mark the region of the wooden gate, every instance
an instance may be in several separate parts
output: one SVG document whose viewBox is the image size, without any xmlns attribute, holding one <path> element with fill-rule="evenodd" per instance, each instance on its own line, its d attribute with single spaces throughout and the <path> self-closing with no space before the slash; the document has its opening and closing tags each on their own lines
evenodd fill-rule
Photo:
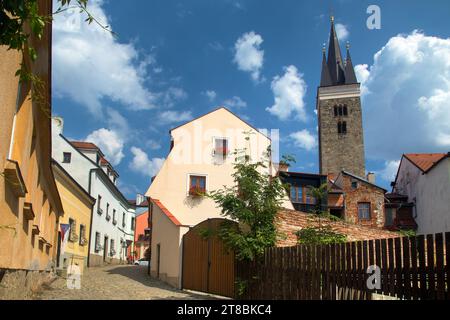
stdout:
<svg viewBox="0 0 450 320">
<path fill-rule="evenodd" d="M 225 219 L 209 219 L 197 225 L 184 235 L 183 240 L 183 256 L 182 279 L 183 288 L 197 291 L 210 293 L 228 297 L 234 297 L 234 253 L 226 250 L 222 241 L 215 235 L 215 231 Z M 208 230 L 211 236 L 199 235 Z"/>
</svg>

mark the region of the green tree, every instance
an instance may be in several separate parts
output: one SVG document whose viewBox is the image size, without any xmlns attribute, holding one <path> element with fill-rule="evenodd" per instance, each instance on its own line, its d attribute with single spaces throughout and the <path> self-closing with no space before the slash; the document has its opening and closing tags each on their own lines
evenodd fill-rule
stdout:
<svg viewBox="0 0 450 320">
<path fill-rule="evenodd" d="M 230 220 L 222 223 L 217 232 L 219 237 L 229 249 L 234 250 L 237 260 L 253 260 L 262 254 L 266 248 L 274 246 L 277 238 L 277 232 L 274 220 L 281 206 L 281 202 L 285 194 L 285 190 L 278 177 L 271 177 L 267 168 L 270 162 L 270 150 L 268 150 L 264 160 L 253 162 L 245 149 L 234 152 L 235 158 L 233 178 L 236 185 L 211 192 L 207 196 L 214 200 L 221 209 L 222 215 Z"/>
</svg>

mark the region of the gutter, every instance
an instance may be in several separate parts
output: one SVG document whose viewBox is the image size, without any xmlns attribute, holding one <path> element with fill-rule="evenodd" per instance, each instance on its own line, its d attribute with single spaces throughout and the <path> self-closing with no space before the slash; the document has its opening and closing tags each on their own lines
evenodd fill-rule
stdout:
<svg viewBox="0 0 450 320">
<path fill-rule="evenodd" d="M 90 227 L 89 241 L 88 245 L 88 249 L 87 266 L 90 267 L 90 256 L 91 244 L 93 229 L 93 221 L 94 209 L 94 205 L 93 205 L 91 210 Z M 94 168 L 92 170 L 91 168 L 89 173 L 88 192 L 90 196 L 91 194 L 91 182 L 92 172 L 96 171 L 98 169 Z"/>
</svg>

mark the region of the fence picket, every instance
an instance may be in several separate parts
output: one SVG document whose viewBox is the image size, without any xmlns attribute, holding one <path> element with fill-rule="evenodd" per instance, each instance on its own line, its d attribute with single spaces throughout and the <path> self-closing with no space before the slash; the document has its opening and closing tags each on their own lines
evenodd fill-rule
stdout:
<svg viewBox="0 0 450 320">
<path fill-rule="evenodd" d="M 404 297 L 405 299 L 410 300 L 411 296 L 411 288 L 410 265 L 409 238 L 404 236 L 403 241 L 403 279 Z"/>
<path fill-rule="evenodd" d="M 445 298 L 445 283 L 444 262 L 444 258 L 443 237 L 443 233 L 439 233 L 435 235 L 435 247 L 436 265 L 437 287 L 437 292 L 436 298 L 439 300 L 444 300 Z"/>
<path fill-rule="evenodd" d="M 417 300 L 419 296 L 418 281 L 418 277 L 419 271 L 418 266 L 417 245 L 417 238 L 415 237 L 411 237 L 410 239 L 411 261 L 411 271 L 412 275 L 411 279 L 412 283 L 412 292 L 411 290 L 412 299 Z"/>
<path fill-rule="evenodd" d="M 428 281 L 428 299 L 433 300 L 435 299 L 435 292 L 436 288 L 435 283 L 435 272 L 434 267 L 435 263 L 434 248 L 434 239 L 433 235 L 428 235 L 426 236 L 427 258 L 427 266 L 426 268 Z"/>
</svg>

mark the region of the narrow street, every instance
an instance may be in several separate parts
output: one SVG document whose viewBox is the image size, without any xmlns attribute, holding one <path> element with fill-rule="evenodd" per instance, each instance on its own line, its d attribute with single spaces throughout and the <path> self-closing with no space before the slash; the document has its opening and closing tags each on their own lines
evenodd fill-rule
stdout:
<svg viewBox="0 0 450 320">
<path fill-rule="evenodd" d="M 211 297 L 206 295 L 198 295 L 175 289 L 160 281 L 150 278 L 147 274 L 147 267 L 130 265 L 120 266 L 115 265 L 106 267 L 96 268 L 87 268 L 81 280 L 81 289 L 68 289 L 65 278 L 60 277 L 49 286 L 44 288 L 36 297 L 37 300 L 142 300 L 165 299 L 184 299 L 188 300 L 207 299 L 211 299 Z"/>
</svg>

